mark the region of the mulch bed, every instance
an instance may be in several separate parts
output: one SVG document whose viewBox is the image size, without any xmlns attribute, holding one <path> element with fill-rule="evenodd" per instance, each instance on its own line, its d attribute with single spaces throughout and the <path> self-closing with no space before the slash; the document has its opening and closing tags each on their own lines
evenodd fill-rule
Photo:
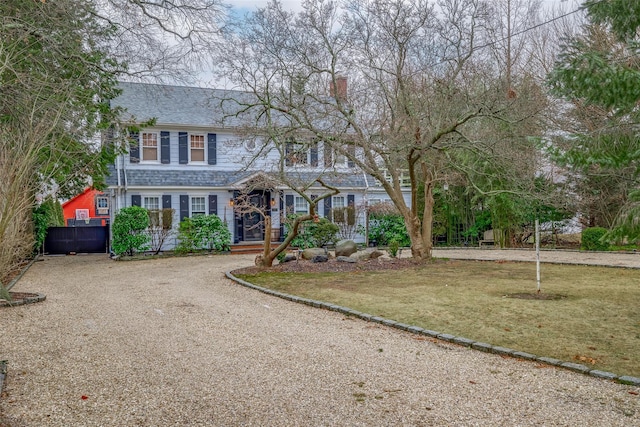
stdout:
<svg viewBox="0 0 640 427">
<path fill-rule="evenodd" d="M 281 264 L 276 264 L 272 268 L 250 267 L 235 270 L 233 274 L 255 274 L 263 272 L 310 273 L 339 272 L 397 270 L 417 267 L 422 265 L 411 258 L 395 259 L 380 258 L 360 261 L 356 263 L 338 262 L 334 257 L 326 262 L 315 263 L 305 260 L 293 261 Z M 430 261 L 431 262 L 442 262 L 437 260 Z"/>
</svg>

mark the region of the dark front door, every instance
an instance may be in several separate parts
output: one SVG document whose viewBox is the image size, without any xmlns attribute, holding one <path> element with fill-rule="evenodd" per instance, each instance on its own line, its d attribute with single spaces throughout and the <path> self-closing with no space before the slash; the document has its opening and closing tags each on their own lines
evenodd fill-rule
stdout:
<svg viewBox="0 0 640 427">
<path fill-rule="evenodd" d="M 242 218 L 244 241 L 262 241 L 264 238 L 264 222 L 261 214 L 257 212 L 249 212 L 244 214 Z M 268 214 L 265 210 L 267 207 L 268 192 L 256 191 L 249 194 L 249 203 L 267 214 Z"/>
</svg>

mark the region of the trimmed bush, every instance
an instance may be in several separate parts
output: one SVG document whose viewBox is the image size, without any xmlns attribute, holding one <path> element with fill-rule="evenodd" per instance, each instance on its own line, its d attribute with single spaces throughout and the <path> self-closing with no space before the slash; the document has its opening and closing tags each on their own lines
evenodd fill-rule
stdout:
<svg viewBox="0 0 640 427">
<path fill-rule="evenodd" d="M 229 251 L 231 243 L 231 235 L 226 224 L 216 215 L 198 215 L 191 218 L 186 218 L 179 224 L 178 236 L 179 242 L 175 250 L 180 253 L 186 253 L 204 250 L 213 251 Z"/>
<path fill-rule="evenodd" d="M 136 206 L 130 207 L 122 208 L 116 215 L 112 226 L 113 238 L 112 249 L 118 255 L 125 254 L 131 256 L 138 252 L 148 250 L 150 237 L 145 231 L 149 225 L 149 217 L 147 209 Z"/>
<path fill-rule="evenodd" d="M 581 245 L 581 249 L 585 250 L 594 251 L 604 251 L 608 250 L 609 246 L 609 242 L 608 242 L 602 238 L 608 233 L 607 229 L 600 227 L 594 227 L 583 230 L 582 234 Z"/>
<path fill-rule="evenodd" d="M 308 221 L 305 222 L 300 226 L 298 234 L 291 243 L 290 246 L 304 249 L 315 247 L 322 247 L 330 243 L 335 243 L 337 239 L 337 235 L 340 230 L 338 225 L 335 224 L 325 218 L 319 218 L 318 222 Z M 293 221 L 296 215 L 290 215 L 285 226 L 287 230 L 287 235 L 290 231 L 290 225 Z"/>
</svg>

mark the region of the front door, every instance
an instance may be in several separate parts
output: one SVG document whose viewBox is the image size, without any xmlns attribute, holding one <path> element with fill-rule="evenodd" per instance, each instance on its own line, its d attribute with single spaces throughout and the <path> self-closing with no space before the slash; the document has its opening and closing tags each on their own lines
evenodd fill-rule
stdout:
<svg viewBox="0 0 640 427">
<path fill-rule="evenodd" d="M 264 238 L 264 222 L 261 214 L 257 212 L 249 212 L 244 214 L 242 218 L 243 228 L 244 241 L 262 241 Z M 254 206 L 263 211 L 267 208 L 266 200 L 269 193 L 260 191 L 249 194 L 249 201 L 252 206 Z"/>
</svg>

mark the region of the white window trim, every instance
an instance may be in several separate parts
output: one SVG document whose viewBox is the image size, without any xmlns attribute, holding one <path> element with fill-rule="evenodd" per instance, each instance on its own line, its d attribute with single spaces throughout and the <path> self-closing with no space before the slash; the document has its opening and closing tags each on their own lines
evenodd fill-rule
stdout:
<svg viewBox="0 0 640 427">
<path fill-rule="evenodd" d="M 207 164 L 208 158 L 208 146 L 207 135 L 204 133 L 193 132 L 195 133 L 188 133 L 188 160 L 189 164 L 202 165 Z M 191 144 L 192 140 L 192 136 L 201 136 L 203 139 L 203 161 L 192 161 L 192 148 Z"/>
<path fill-rule="evenodd" d="M 309 212 L 309 205 L 308 201 L 301 196 L 296 195 L 295 197 L 294 195 L 294 213 L 297 214 L 308 214 Z M 305 210 L 298 210 L 298 202 L 300 201 L 305 204 Z"/>
<path fill-rule="evenodd" d="M 304 153 L 305 157 L 304 162 L 300 161 L 292 161 L 292 159 L 287 159 L 291 164 L 285 167 L 310 167 L 311 159 L 311 147 L 307 146 L 303 143 L 290 141 L 286 144 L 292 144 L 292 152 L 295 153 L 300 154 Z M 288 157 L 288 153 L 286 151 L 286 145 L 285 147 L 285 156 Z M 301 148 L 305 148 L 304 150 Z"/>
<path fill-rule="evenodd" d="M 161 136 L 159 131 L 151 130 L 139 131 L 139 141 L 140 163 L 157 164 L 161 163 Z M 156 137 L 156 159 L 152 160 L 144 159 L 144 155 L 143 136 L 145 134 L 154 134 Z"/>
<path fill-rule="evenodd" d="M 190 218 L 194 216 L 195 215 L 207 215 L 207 197 L 205 196 L 190 196 L 189 201 L 189 208 Z M 193 206 L 193 200 L 197 198 L 199 199 L 203 199 L 203 211 L 197 211 L 194 215 Z"/>
</svg>

